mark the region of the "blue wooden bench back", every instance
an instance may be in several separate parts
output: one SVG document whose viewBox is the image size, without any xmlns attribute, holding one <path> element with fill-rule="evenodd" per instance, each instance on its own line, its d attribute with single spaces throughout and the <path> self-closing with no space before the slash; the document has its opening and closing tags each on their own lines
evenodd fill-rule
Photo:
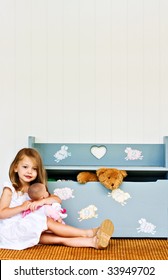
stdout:
<svg viewBox="0 0 168 280">
<path fill-rule="evenodd" d="M 164 137 L 164 144 L 94 144 L 60 143 L 35 143 L 35 137 L 29 136 L 29 147 L 33 147 L 39 151 L 42 157 L 45 167 L 52 167 L 56 169 L 67 168 L 74 168 L 83 169 L 83 167 L 87 167 L 91 169 L 96 169 L 103 166 L 110 167 L 121 167 L 125 169 L 133 167 L 146 168 L 152 167 L 161 168 L 168 168 L 168 136 Z"/>
</svg>

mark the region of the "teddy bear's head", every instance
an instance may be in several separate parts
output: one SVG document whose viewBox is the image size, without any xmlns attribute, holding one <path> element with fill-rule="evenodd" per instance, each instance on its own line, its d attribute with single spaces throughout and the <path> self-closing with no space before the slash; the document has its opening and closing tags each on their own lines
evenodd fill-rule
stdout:
<svg viewBox="0 0 168 280">
<path fill-rule="evenodd" d="M 96 171 L 96 172 L 98 179 L 106 188 L 111 190 L 116 189 L 120 186 L 123 181 L 123 179 L 127 176 L 127 172 L 124 170 L 120 170 L 113 168 L 101 168 Z"/>
</svg>

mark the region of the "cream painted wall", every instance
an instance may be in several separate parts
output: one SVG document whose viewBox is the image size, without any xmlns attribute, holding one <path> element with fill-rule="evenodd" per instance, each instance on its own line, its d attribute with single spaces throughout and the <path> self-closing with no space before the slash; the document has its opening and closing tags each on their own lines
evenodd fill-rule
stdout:
<svg viewBox="0 0 168 280">
<path fill-rule="evenodd" d="M 0 184 L 5 179 L 8 173 L 9 164 L 18 150 L 27 145 L 28 135 L 36 136 L 38 142 L 121 143 L 162 143 L 163 136 L 168 134 L 168 42 L 168 0 L 47 0 L 0 0 L 0 96 L 1 100 L 0 121 L 1 144 L 0 149 Z"/>
</svg>

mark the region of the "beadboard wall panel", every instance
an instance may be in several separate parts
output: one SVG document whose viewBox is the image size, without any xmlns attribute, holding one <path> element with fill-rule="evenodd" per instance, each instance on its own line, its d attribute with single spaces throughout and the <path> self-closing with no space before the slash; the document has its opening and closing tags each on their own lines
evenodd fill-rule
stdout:
<svg viewBox="0 0 168 280">
<path fill-rule="evenodd" d="M 1 99 L 0 122 L 1 139 L 0 152 L 0 159 L 1 181 L 5 178 L 11 161 L 18 150 L 27 145 L 28 135 L 36 136 L 38 142 L 115 143 L 162 143 L 163 136 L 168 134 L 168 112 L 167 108 L 168 100 L 168 81 L 167 77 L 168 69 L 168 0 L 41 0 L 0 0 L 0 95 Z"/>
</svg>

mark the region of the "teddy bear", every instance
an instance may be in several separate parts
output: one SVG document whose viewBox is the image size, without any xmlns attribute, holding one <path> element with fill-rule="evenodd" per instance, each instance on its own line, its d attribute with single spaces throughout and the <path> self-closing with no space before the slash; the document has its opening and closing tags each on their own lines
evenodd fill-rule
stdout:
<svg viewBox="0 0 168 280">
<path fill-rule="evenodd" d="M 122 183 L 124 178 L 127 176 L 127 172 L 124 170 L 119 170 L 115 168 L 108 168 L 102 167 L 97 170 L 96 173 L 87 171 L 80 172 L 77 176 L 77 181 L 82 184 L 86 183 L 87 182 L 96 182 L 98 181 L 104 186 L 108 189 L 111 190 L 117 189 Z"/>
</svg>

